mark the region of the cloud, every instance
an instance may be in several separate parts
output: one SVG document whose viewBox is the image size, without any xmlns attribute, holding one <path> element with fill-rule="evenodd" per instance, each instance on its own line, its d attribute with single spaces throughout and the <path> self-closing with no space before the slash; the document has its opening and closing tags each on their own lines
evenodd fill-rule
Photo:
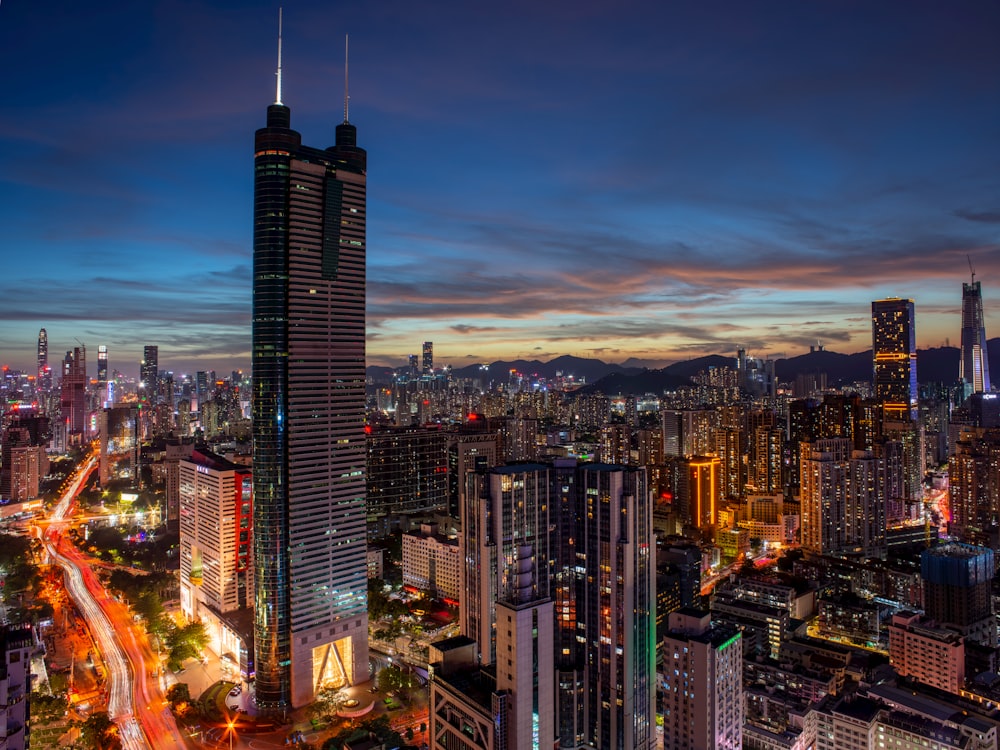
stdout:
<svg viewBox="0 0 1000 750">
<path fill-rule="evenodd" d="M 449 328 L 454 331 L 461 334 L 480 333 L 498 331 L 497 327 L 493 326 L 473 326 L 465 324 L 457 324 L 449 326 Z"/>
<path fill-rule="evenodd" d="M 955 210 L 954 215 L 969 221 L 982 223 L 995 224 L 1000 223 L 1000 211 L 983 211 Z"/>
</svg>

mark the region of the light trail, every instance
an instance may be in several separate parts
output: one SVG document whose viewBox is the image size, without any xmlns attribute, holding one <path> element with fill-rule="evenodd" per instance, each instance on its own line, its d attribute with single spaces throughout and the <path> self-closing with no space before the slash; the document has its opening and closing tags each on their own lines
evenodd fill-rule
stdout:
<svg viewBox="0 0 1000 750">
<path fill-rule="evenodd" d="M 151 687 L 147 679 L 149 661 L 160 667 L 152 655 L 148 643 L 142 644 L 129 614 L 123 606 L 109 600 L 85 557 L 71 545 L 64 546 L 60 533 L 55 527 L 66 518 L 77 495 L 90 474 L 97 467 L 97 457 L 92 454 L 74 476 L 51 515 L 52 524 L 41 538 L 49 555 L 64 570 L 67 589 L 89 626 L 108 671 L 108 715 L 119 726 L 119 736 L 125 750 L 173 749 L 184 742 L 173 718 L 165 709 L 158 711 L 165 703 L 161 692 L 155 682 Z"/>
</svg>

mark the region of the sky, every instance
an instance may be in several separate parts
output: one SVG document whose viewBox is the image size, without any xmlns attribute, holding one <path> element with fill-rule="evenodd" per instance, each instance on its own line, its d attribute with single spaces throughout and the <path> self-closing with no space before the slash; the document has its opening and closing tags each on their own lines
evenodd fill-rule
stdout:
<svg viewBox="0 0 1000 750">
<path fill-rule="evenodd" d="M 436 364 L 464 365 L 518 357 L 547 360 L 563 354 L 653 365 L 744 348 L 761 357 L 795 356 L 817 342 L 842 353 L 870 348 L 870 301 L 892 295 L 915 299 L 919 347 L 959 344 L 961 283 L 970 279 L 969 260 L 982 283 L 988 336 L 1000 336 L 1000 8 L 996 2 L 703 2 L 562 0 L 494 3 L 393 0 L 360 3 L 285 0 L 283 98 L 305 143 L 326 148 L 343 116 L 344 36 L 350 34 L 350 118 L 368 155 L 368 364 L 398 364 L 433 340 Z M 38 329 L 47 328 L 52 364 L 81 340 L 93 372 L 98 344 L 108 345 L 110 367 L 135 376 L 144 344 L 158 344 L 161 370 L 249 369 L 251 284 L 253 135 L 274 97 L 278 4 L 264 2 L 4 0 L 0 6 L 0 69 L 5 71 L 0 124 L 0 364 L 33 371 Z"/>
</svg>

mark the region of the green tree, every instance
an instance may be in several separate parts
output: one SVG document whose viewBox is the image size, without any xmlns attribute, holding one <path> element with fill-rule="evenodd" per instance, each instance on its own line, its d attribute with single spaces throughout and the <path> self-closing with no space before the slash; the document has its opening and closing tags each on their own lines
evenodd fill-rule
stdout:
<svg viewBox="0 0 1000 750">
<path fill-rule="evenodd" d="M 165 697 L 174 709 L 181 703 L 190 703 L 191 699 L 189 687 L 186 683 L 177 682 L 172 685 L 168 689 Z"/>
<path fill-rule="evenodd" d="M 122 746 L 117 727 L 110 719 L 106 712 L 99 712 L 91 715 L 83 724 L 81 728 L 81 739 L 87 747 L 91 747 L 100 750 L 121 750 Z"/>
<path fill-rule="evenodd" d="M 69 707 L 69 703 L 66 697 L 59 695 L 46 695 L 36 691 L 31 693 L 30 703 L 32 718 L 46 722 L 63 717 L 66 713 Z"/>
</svg>

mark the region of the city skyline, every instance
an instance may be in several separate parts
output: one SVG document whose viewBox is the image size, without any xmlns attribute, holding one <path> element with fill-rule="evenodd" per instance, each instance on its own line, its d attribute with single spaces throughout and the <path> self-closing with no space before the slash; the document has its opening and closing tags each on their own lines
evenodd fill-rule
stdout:
<svg viewBox="0 0 1000 750">
<path fill-rule="evenodd" d="M 988 3 L 867 7 L 774 3 L 674 9 L 641 2 L 618 8 L 584 4 L 512 7 L 509 18 L 451 3 L 350 8 L 350 13 L 308 2 L 285 12 L 285 99 L 306 142 L 330 146 L 342 101 L 343 60 L 338 40 L 351 33 L 352 115 L 374 154 L 369 202 L 368 363 L 399 364 L 433 340 L 437 362 L 462 365 L 502 358 L 549 359 L 563 353 L 621 363 L 631 357 L 660 363 L 746 347 L 759 356 L 796 355 L 818 340 L 837 352 L 863 351 L 870 343 L 869 303 L 889 295 L 915 299 L 919 348 L 959 342 L 968 255 L 982 284 L 986 334 L 1000 334 L 1000 259 L 997 242 L 1000 147 L 993 133 L 1000 109 L 993 90 L 1000 59 L 990 34 L 1000 11 Z M 8 91 L 17 108 L 0 117 L 6 266 L 0 286 L 0 363 L 33 372 L 39 328 L 47 328 L 51 363 L 82 339 L 92 350 L 107 344 L 109 368 L 136 375 L 144 344 L 159 345 L 161 362 L 175 371 L 250 369 L 251 176 L 244 154 L 273 84 L 277 5 L 178 2 L 142 8 L 80 8 L 66 2 L 44 15 L 10 3 L 0 7 L 0 60 L 20 72 Z"/>
</svg>

